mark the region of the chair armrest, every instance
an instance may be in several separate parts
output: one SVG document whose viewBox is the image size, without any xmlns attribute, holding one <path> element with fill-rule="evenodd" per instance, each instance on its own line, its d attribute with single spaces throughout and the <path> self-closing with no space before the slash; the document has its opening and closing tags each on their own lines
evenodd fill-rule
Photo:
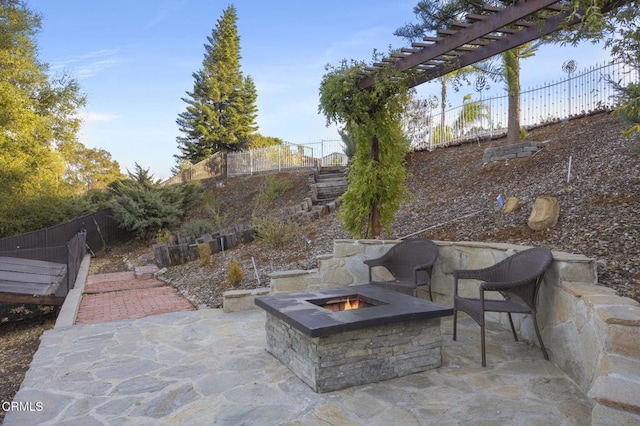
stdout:
<svg viewBox="0 0 640 426">
<path fill-rule="evenodd" d="M 489 267 L 481 269 L 453 270 L 454 282 L 454 295 L 457 296 L 458 294 L 458 279 L 471 279 L 480 280 L 484 281 L 490 279 L 491 273 L 494 269 L 495 265 Z M 480 284 L 487 284 L 484 282 Z"/>
<path fill-rule="evenodd" d="M 364 260 L 363 263 L 364 263 L 370 267 L 381 266 L 383 266 L 383 263 L 384 259 L 380 258 L 375 258 L 377 259 L 372 259 Z"/>
<path fill-rule="evenodd" d="M 495 268 L 495 265 L 489 267 L 480 269 L 456 270 L 453 271 L 454 278 L 465 279 L 490 280 L 491 274 Z"/>
</svg>

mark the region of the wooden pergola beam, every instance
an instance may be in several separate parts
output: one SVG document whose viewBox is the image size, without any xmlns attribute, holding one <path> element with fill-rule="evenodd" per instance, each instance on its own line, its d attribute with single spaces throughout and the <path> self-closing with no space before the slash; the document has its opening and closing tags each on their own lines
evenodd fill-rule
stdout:
<svg viewBox="0 0 640 426">
<path fill-rule="evenodd" d="M 505 8 L 491 15 L 487 15 L 486 19 L 475 22 L 468 27 L 454 33 L 431 46 L 395 62 L 394 67 L 399 71 L 404 71 L 415 67 L 420 64 L 430 61 L 448 52 L 469 44 L 475 40 L 487 35 L 548 7 L 558 2 L 560 0 L 527 0 Z M 365 88 L 372 86 L 377 78 L 381 78 L 381 73 L 379 72 L 363 78 L 359 82 L 359 88 Z"/>
<path fill-rule="evenodd" d="M 558 30 L 562 22 L 569 16 L 569 11 L 547 19 L 541 26 L 529 27 L 518 32 L 502 38 L 486 46 L 480 47 L 459 57 L 455 60 L 426 70 L 412 82 L 411 87 L 414 87 L 425 82 L 444 75 L 450 72 L 473 64 L 493 56 L 502 52 L 513 48 L 542 37 Z"/>
</svg>

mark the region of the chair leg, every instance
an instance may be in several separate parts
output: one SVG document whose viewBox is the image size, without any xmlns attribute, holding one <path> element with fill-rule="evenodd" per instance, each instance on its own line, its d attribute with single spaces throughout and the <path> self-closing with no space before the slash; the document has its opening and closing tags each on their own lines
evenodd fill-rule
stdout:
<svg viewBox="0 0 640 426">
<path fill-rule="evenodd" d="M 457 310 L 454 306 L 453 315 L 453 340 L 456 341 L 457 333 Z"/>
<path fill-rule="evenodd" d="M 430 283 L 428 286 L 429 291 L 430 301 L 433 302 L 432 292 L 431 285 Z"/>
<path fill-rule="evenodd" d="M 517 343 L 518 339 L 515 329 L 511 314 L 512 313 L 508 312 L 508 316 L 510 324 L 513 334 L 514 338 Z"/>
<path fill-rule="evenodd" d="M 480 325 L 481 329 L 481 342 L 482 362 L 482 366 L 486 368 L 486 361 L 485 334 L 485 327 L 484 322 L 483 320 L 483 324 Z"/>
<path fill-rule="evenodd" d="M 547 352 L 543 342 L 541 336 L 537 322 L 535 313 L 531 314 L 533 315 L 534 326 L 539 343 L 544 356 L 545 360 L 549 360 L 549 356 Z"/>
</svg>

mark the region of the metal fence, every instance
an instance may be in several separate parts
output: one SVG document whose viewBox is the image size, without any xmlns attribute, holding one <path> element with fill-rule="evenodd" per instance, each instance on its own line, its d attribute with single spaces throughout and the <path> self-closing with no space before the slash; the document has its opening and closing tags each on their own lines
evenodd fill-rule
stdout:
<svg viewBox="0 0 640 426">
<path fill-rule="evenodd" d="M 80 265 L 87 252 L 86 235 L 86 231 L 82 231 L 73 236 L 70 240 L 60 244 L 51 245 L 44 247 L 39 247 L 25 248 L 17 247 L 11 250 L 0 251 L 0 257 L 9 257 L 34 260 L 40 260 L 65 265 L 66 269 L 65 275 L 61 282 L 65 284 L 60 286 L 55 295 L 61 297 L 68 295 L 69 290 L 73 288 L 76 280 Z M 58 270 L 52 269 L 51 274 L 55 275 Z"/>
<path fill-rule="evenodd" d="M 58 296 L 65 296 L 69 289 L 73 288 L 80 264 L 88 250 L 97 252 L 110 245 L 130 239 L 132 236 L 130 232 L 120 229 L 113 217 L 112 209 L 103 209 L 68 222 L 28 233 L 0 239 L 0 256 L 48 261 L 67 265 L 66 286 L 60 288 Z"/>
<path fill-rule="evenodd" d="M 314 155 L 314 150 L 312 147 L 303 145 L 275 145 L 259 149 L 227 153 L 226 158 L 226 173 L 227 177 L 232 177 L 266 172 L 308 168 L 315 168 L 319 167 L 318 160 Z"/>
<path fill-rule="evenodd" d="M 35 231 L 6 238 L 0 239 L 0 252 L 10 252 L 32 248 L 56 246 L 64 244 L 70 240 L 79 232 L 86 230 L 86 243 L 92 251 L 96 252 L 112 244 L 130 239 L 133 234 L 120 228 L 113 217 L 113 212 L 109 207 L 80 217 L 68 222 Z M 39 260 L 48 260 L 35 258 Z"/>
<path fill-rule="evenodd" d="M 521 91 L 520 98 L 521 107 L 520 116 L 520 125 L 529 128 L 576 116 L 585 115 L 596 111 L 613 110 L 615 90 L 610 82 L 615 81 L 624 86 L 630 83 L 640 81 L 637 71 L 621 63 L 606 63 L 589 67 L 572 77 Z M 508 96 L 504 95 L 477 100 L 446 110 L 443 118 L 441 114 L 435 113 L 426 118 L 425 125 L 429 130 L 422 134 L 423 140 L 413 141 L 414 149 L 432 149 L 439 146 L 446 146 L 469 140 L 498 137 L 506 134 L 508 118 Z"/>
</svg>

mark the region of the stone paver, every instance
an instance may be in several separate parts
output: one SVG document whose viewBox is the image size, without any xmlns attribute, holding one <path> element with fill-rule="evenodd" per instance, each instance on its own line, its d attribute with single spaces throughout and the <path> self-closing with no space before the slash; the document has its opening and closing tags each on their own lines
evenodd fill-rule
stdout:
<svg viewBox="0 0 640 426">
<path fill-rule="evenodd" d="M 543 359 L 539 349 L 513 340 L 510 331 L 490 326 L 487 339 L 487 368 L 480 367 L 479 329 L 470 319 L 462 319 L 457 343 L 451 340 L 451 319 L 443 320 L 443 367 L 387 381 L 321 394 L 314 392 L 265 350 L 264 311 L 254 311 L 224 314 L 221 310 L 202 310 L 193 312 L 179 312 L 131 320 L 56 328 L 44 333 L 41 344 L 15 400 L 41 409 L 7 412 L 5 425 L 121 424 L 316 425 L 583 425 L 591 423 L 592 403 L 563 372 L 552 363 Z"/>
</svg>

